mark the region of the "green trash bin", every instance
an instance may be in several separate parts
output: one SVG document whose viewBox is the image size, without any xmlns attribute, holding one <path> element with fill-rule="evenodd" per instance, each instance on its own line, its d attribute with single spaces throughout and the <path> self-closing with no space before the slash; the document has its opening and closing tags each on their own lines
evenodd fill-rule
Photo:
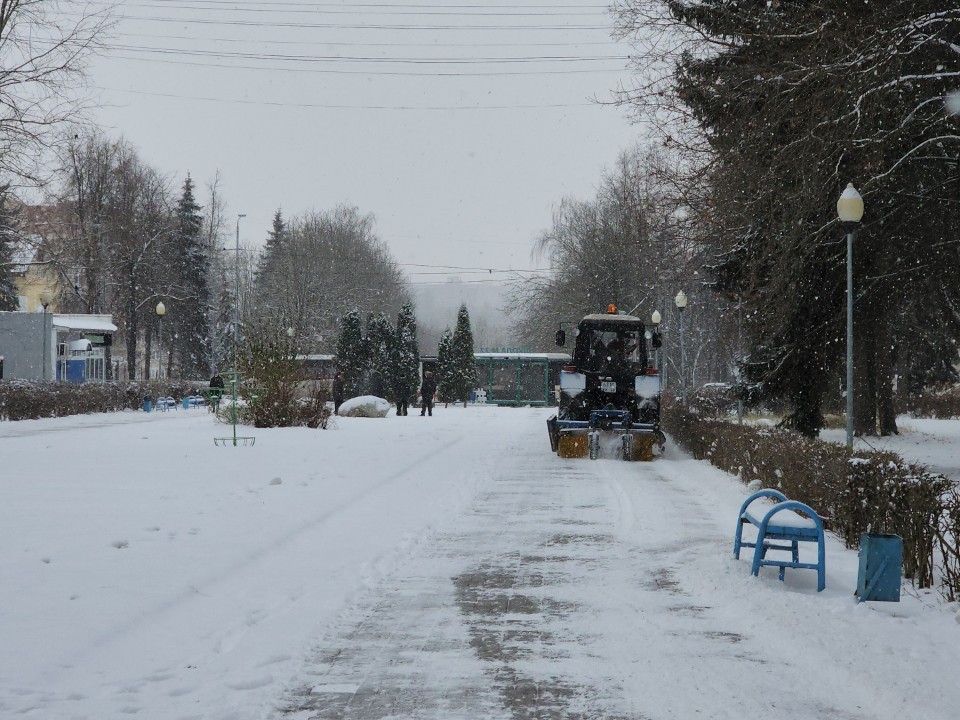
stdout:
<svg viewBox="0 0 960 720">
<path fill-rule="evenodd" d="M 860 539 L 859 568 L 856 594 L 860 602 L 871 601 L 899 602 L 901 585 L 903 544 L 901 537 L 891 534 L 873 534 L 863 533 Z"/>
</svg>

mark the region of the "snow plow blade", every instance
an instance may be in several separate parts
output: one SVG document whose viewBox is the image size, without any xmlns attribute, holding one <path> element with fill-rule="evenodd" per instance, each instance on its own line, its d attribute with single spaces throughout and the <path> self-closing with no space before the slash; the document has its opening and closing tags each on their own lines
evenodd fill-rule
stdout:
<svg viewBox="0 0 960 720">
<path fill-rule="evenodd" d="M 659 429 L 653 426 L 630 424 L 629 412 L 603 410 L 592 412 L 590 422 L 560 420 L 555 416 L 547 421 L 551 447 L 561 458 L 583 458 L 598 459 L 602 458 L 621 459 L 627 461 L 649 461 L 654 459 L 654 447 L 663 447 L 665 439 Z"/>
</svg>

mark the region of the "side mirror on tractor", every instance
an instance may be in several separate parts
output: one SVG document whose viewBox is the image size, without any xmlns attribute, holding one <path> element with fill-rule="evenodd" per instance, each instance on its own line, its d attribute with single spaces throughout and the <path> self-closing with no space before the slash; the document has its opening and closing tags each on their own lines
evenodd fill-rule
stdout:
<svg viewBox="0 0 960 720">
<path fill-rule="evenodd" d="M 561 347 L 565 345 L 565 332 L 563 329 L 559 329 L 555 335 L 555 341 L 556 345 Z"/>
</svg>

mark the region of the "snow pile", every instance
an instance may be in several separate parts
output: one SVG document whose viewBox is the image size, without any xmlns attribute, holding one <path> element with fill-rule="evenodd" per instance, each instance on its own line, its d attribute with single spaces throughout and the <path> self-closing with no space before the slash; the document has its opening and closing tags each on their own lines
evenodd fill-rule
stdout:
<svg viewBox="0 0 960 720">
<path fill-rule="evenodd" d="M 370 395 L 366 395 L 350 399 L 341 404 L 338 414 L 345 417 L 357 417 L 380 418 L 386 417 L 391 406 L 385 399 Z"/>
</svg>

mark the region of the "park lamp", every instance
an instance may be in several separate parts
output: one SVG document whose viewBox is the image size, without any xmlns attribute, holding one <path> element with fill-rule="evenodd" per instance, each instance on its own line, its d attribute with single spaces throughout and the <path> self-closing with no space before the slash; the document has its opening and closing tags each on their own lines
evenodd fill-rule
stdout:
<svg viewBox="0 0 960 720">
<path fill-rule="evenodd" d="M 654 310 L 651 316 L 651 321 L 653 325 L 657 326 L 661 323 L 662 319 L 661 315 L 658 310 Z"/>
<path fill-rule="evenodd" d="M 157 315 L 161 318 L 165 315 L 166 309 L 164 304 L 161 300 L 156 307 L 156 311 Z"/>
<path fill-rule="evenodd" d="M 862 198 L 852 183 L 848 183 L 846 188 L 841 195 L 837 202 L 837 210 L 839 218 L 844 225 L 855 225 L 859 224 L 864 213 L 864 203 Z"/>
<path fill-rule="evenodd" d="M 846 267 L 847 284 L 846 314 L 846 445 L 852 452 L 854 433 L 854 403 L 853 395 L 854 381 L 853 336 L 854 332 L 853 297 L 853 249 L 854 233 L 860 222 L 864 213 L 864 201 L 851 182 L 849 183 L 837 202 L 837 212 L 846 235 L 847 252 Z"/>
<path fill-rule="evenodd" d="M 688 299 L 684 292 L 680 290 L 675 297 L 675 303 L 677 308 L 682 312 L 684 311 L 688 303 Z"/>
</svg>

